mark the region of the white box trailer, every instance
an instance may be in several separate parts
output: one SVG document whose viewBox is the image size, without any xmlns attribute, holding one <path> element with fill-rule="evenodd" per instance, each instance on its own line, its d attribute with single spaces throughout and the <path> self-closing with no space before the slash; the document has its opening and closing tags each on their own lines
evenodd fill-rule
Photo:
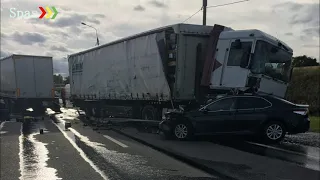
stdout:
<svg viewBox="0 0 320 180">
<path fill-rule="evenodd" d="M 15 55 L 15 54 L 8 57 L 2 58 L 0 61 L 0 72 L 1 76 L 0 89 L 0 94 L 1 98 L 14 102 L 15 106 L 15 111 L 20 111 L 27 106 L 33 106 L 37 103 L 37 106 L 44 101 L 52 101 L 54 97 L 53 95 L 54 91 L 53 74 L 53 64 L 52 57 L 39 56 L 23 55 Z"/>
<path fill-rule="evenodd" d="M 207 95 L 250 90 L 276 92 L 281 88 L 281 92 L 286 89 L 287 82 L 279 81 L 278 77 L 266 78 L 264 73 L 251 73 L 250 65 L 256 67 L 255 62 L 262 64 L 259 60 L 253 60 L 254 46 L 258 40 L 264 40 L 274 44 L 283 51 L 283 45 L 287 50 L 285 56 L 287 62 L 291 63 L 292 50 L 282 42 L 257 30 L 234 31 L 230 28 L 221 25 L 207 26 L 184 24 L 178 24 L 149 31 L 68 56 L 70 80 L 71 95 L 75 105 L 85 110 L 89 114 L 111 115 L 116 116 L 113 112 L 127 111 L 120 114 L 143 118 L 158 119 L 163 108 L 175 108 L 179 105 L 192 105 L 202 103 Z"/>
</svg>

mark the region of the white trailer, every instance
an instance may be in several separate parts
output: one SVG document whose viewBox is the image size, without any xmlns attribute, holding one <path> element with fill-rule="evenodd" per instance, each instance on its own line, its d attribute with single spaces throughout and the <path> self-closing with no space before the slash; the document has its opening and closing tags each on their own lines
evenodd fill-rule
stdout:
<svg viewBox="0 0 320 180">
<path fill-rule="evenodd" d="M 11 110 L 15 113 L 22 112 L 24 108 L 31 108 L 35 109 L 40 107 L 44 101 L 47 102 L 54 100 L 53 66 L 52 57 L 39 56 L 21 55 L 15 55 L 15 54 L 8 57 L 2 58 L 0 61 L 0 72 L 1 76 L 0 89 L 0 97 L 9 103 L 10 102 L 14 103 L 14 108 Z"/>
<path fill-rule="evenodd" d="M 272 93 L 280 96 L 284 96 L 290 75 L 292 50 L 284 43 L 277 39 L 258 30 L 247 30 L 237 31 L 221 25 L 207 26 L 184 24 L 178 24 L 149 31 L 68 56 L 71 94 L 74 105 L 79 106 L 90 114 L 109 115 L 124 109 L 120 114 L 139 118 L 158 119 L 163 108 L 175 108 L 179 105 L 191 105 L 203 103 L 207 95 L 215 95 L 228 92 L 239 93 L 239 92 Z"/>
</svg>

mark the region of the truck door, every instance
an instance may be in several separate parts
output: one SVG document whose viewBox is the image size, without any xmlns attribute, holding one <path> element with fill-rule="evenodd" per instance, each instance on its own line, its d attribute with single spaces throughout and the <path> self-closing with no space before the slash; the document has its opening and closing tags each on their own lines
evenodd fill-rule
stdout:
<svg viewBox="0 0 320 180">
<path fill-rule="evenodd" d="M 225 60 L 224 61 L 221 79 L 220 78 L 220 83 L 223 87 L 238 88 L 245 87 L 246 85 L 247 77 L 250 71 L 246 68 L 245 68 L 247 65 L 249 61 L 250 55 L 253 49 L 252 47 L 253 45 L 253 40 L 250 40 L 244 39 L 242 40 L 232 40 L 230 43 L 229 53 Z M 245 63 L 245 67 L 243 67 L 244 65 Z"/>
<path fill-rule="evenodd" d="M 51 58 L 43 57 L 34 57 L 33 62 L 34 60 L 34 77 L 36 98 L 51 98 L 53 97 L 52 92 L 53 87 L 54 87 L 52 75 L 53 73 L 53 66 Z"/>
<path fill-rule="evenodd" d="M 178 60 L 176 70 L 176 89 L 175 96 L 180 99 L 193 99 L 197 90 L 196 88 L 200 82 L 200 77 L 198 69 L 200 68 L 202 71 L 203 64 L 203 59 L 199 53 L 204 52 L 207 45 L 208 37 L 204 36 L 180 35 L 179 36 L 179 43 Z"/>
</svg>

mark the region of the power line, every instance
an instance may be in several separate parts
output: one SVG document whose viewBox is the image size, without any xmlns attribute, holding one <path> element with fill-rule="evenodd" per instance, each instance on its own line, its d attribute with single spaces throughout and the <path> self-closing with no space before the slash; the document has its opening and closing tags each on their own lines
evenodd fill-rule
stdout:
<svg viewBox="0 0 320 180">
<path fill-rule="evenodd" d="M 224 4 L 217 5 L 211 6 L 206 7 L 208 8 L 212 8 L 217 7 L 230 5 L 244 2 L 249 1 L 251 0 L 240 0 L 242 1 L 238 1 Z"/>
<path fill-rule="evenodd" d="M 191 18 L 202 10 L 203 9 L 202 6 L 199 10 L 185 20 L 184 19 L 183 23 L 190 19 Z"/>
<path fill-rule="evenodd" d="M 240 0 L 242 1 L 238 1 L 224 4 L 217 5 L 205 7 L 207 8 L 211 8 L 225 6 L 229 5 L 236 4 L 249 1 L 251 0 Z M 185 20 L 184 19 L 183 23 L 187 21 L 192 18 L 192 17 L 198 13 L 202 10 L 203 10 L 203 8 L 202 6 L 199 10 L 190 16 Z"/>
</svg>

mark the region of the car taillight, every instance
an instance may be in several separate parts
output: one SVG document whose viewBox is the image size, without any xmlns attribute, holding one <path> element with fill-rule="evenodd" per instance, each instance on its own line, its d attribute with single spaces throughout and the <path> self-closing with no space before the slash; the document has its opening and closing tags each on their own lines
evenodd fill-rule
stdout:
<svg viewBox="0 0 320 180">
<path fill-rule="evenodd" d="M 308 111 L 309 110 L 300 110 L 298 111 L 292 111 L 296 114 L 305 115 L 307 115 Z"/>
</svg>

